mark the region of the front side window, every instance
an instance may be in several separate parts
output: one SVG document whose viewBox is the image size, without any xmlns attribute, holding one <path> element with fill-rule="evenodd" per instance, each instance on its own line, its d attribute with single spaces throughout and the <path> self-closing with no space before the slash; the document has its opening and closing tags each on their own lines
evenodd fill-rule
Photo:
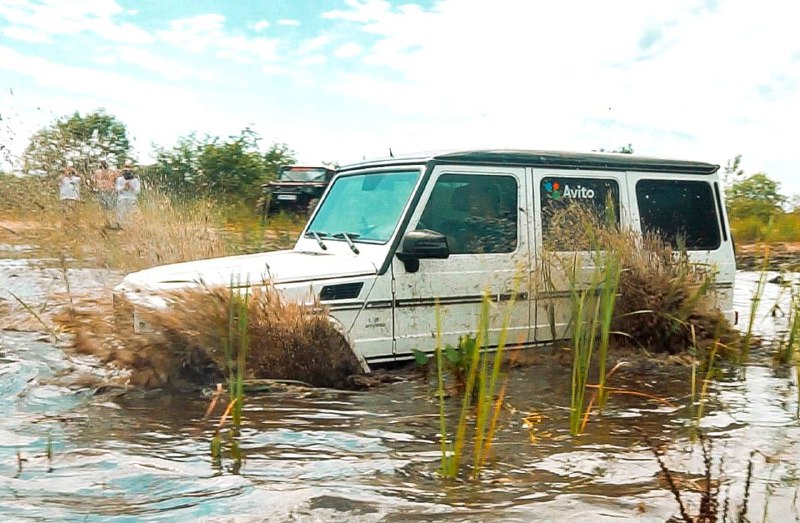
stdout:
<svg viewBox="0 0 800 523">
<path fill-rule="evenodd" d="M 689 250 L 714 250 L 720 246 L 720 232 L 715 200 L 710 184 L 702 181 L 680 180 L 640 180 L 636 185 L 636 193 L 641 223 L 642 231 L 657 234 L 677 248 L 684 247 Z"/>
<path fill-rule="evenodd" d="M 380 172 L 343 176 L 334 181 L 327 195 L 321 204 L 307 230 L 306 236 L 313 236 L 314 232 L 322 238 L 339 238 L 344 240 L 345 235 L 351 240 L 378 243 L 384 243 L 390 239 L 396 227 L 420 175 L 419 170 L 404 170 L 406 171 Z"/>
<path fill-rule="evenodd" d="M 593 249 L 598 229 L 605 227 L 618 228 L 620 215 L 619 186 L 615 179 L 560 177 L 543 177 L 540 184 L 541 221 L 544 247 L 548 250 L 557 251 L 576 251 Z"/>
<path fill-rule="evenodd" d="M 459 174 L 446 174 L 438 177 L 416 229 L 429 229 L 442 233 L 447 237 L 450 254 L 511 253 L 517 248 L 518 227 L 517 223 L 518 193 L 516 178 L 510 176 Z"/>
</svg>

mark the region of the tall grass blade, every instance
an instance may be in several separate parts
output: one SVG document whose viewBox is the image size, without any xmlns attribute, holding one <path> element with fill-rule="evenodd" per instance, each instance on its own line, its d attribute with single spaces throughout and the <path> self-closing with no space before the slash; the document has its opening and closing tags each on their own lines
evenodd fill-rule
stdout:
<svg viewBox="0 0 800 523">
<path fill-rule="evenodd" d="M 441 309 L 437 298 L 435 311 L 436 319 L 436 348 L 437 382 L 437 392 L 439 407 L 440 435 L 441 463 L 440 471 L 443 477 L 449 478 L 448 456 L 447 435 L 447 426 L 445 410 L 444 368 Z"/>
<path fill-rule="evenodd" d="M 610 337 L 621 272 L 621 265 L 618 256 L 609 250 L 605 254 L 604 272 L 605 276 L 600 295 L 600 343 L 598 353 L 598 405 L 600 409 L 604 408 L 607 400 L 606 383 L 606 364 L 610 341 Z"/>
<path fill-rule="evenodd" d="M 741 341 L 739 364 L 744 364 L 748 362 L 749 358 L 749 352 L 753 337 L 753 331 L 758 310 L 766 284 L 767 278 L 767 273 L 769 258 L 769 249 L 768 246 L 765 250 L 763 261 L 759 277 L 755 291 L 751 299 L 750 312 L 747 329 Z"/>
</svg>

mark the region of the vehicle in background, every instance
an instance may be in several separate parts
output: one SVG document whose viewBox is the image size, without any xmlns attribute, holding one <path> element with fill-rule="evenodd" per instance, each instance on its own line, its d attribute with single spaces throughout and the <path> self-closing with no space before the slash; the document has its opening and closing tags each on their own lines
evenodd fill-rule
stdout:
<svg viewBox="0 0 800 523">
<path fill-rule="evenodd" d="M 325 189 L 329 183 L 334 173 L 332 169 L 322 166 L 304 166 L 293 165 L 280 168 L 278 179 L 262 185 L 261 213 L 265 219 L 282 211 L 306 215 L 310 215 L 316 207 Z"/>
</svg>

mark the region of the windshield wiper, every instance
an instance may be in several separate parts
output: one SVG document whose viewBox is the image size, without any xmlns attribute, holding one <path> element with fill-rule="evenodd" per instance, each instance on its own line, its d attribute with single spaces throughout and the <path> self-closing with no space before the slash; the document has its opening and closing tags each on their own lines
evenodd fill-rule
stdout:
<svg viewBox="0 0 800 523">
<path fill-rule="evenodd" d="M 360 252 L 358 248 L 357 248 L 352 240 L 353 238 L 357 238 L 361 235 L 357 233 L 340 232 L 333 235 L 334 238 L 341 238 L 345 239 L 348 245 L 354 253 L 358 255 Z"/>
<path fill-rule="evenodd" d="M 319 232 L 311 230 L 306 232 L 306 236 L 310 235 L 313 236 L 322 250 L 327 250 L 328 247 L 325 245 L 321 238 L 321 236 L 328 236 L 328 234 L 324 232 Z"/>
</svg>

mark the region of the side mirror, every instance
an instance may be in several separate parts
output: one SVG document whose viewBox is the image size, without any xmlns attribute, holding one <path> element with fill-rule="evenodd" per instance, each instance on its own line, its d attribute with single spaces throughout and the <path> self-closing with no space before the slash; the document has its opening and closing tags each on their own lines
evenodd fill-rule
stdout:
<svg viewBox="0 0 800 523">
<path fill-rule="evenodd" d="M 403 240 L 402 251 L 396 253 L 397 258 L 404 262 L 405 267 L 408 272 L 416 272 L 419 268 L 419 259 L 445 259 L 449 258 L 449 249 L 447 238 L 442 234 L 436 231 L 424 229 L 407 232 Z"/>
</svg>

